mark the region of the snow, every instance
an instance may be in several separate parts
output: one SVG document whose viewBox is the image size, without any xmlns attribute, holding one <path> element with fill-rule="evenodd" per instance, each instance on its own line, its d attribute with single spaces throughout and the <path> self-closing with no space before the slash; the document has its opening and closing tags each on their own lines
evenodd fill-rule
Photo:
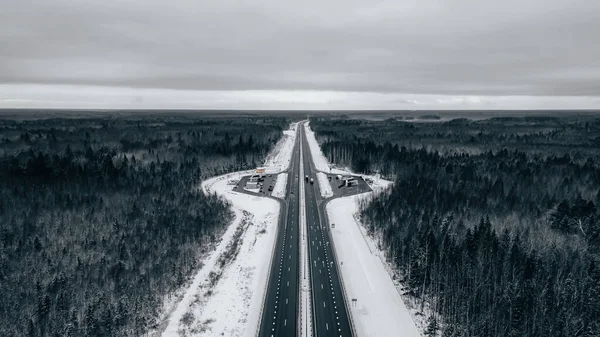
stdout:
<svg viewBox="0 0 600 337">
<path fill-rule="evenodd" d="M 323 154 L 316 139 L 314 132 L 310 128 L 308 121 L 307 123 L 304 123 L 306 137 L 309 147 L 313 161 L 317 170 L 325 172 L 330 172 L 330 168 L 329 164 L 327 160 Z"/>
<path fill-rule="evenodd" d="M 338 261 L 343 262 L 340 268 L 347 299 L 357 298 L 357 302 L 355 307 L 351 305 L 350 309 L 357 335 L 363 337 L 382 337 L 391 336 L 414 337 L 420 336 L 426 323 L 424 319 L 419 319 L 414 311 L 408 309 L 396 285 L 390 276 L 392 269 L 385 261 L 384 254 L 377 246 L 373 239 L 367 235 L 366 230 L 355 217 L 358 207 L 359 200 L 384 192 L 392 183 L 377 176 L 361 175 L 374 180 L 371 186 L 373 192 L 331 200 L 327 205 L 326 210 L 330 222 L 336 226 L 331 230 L 335 253 Z M 336 168 L 327 161 L 320 148 L 313 132 L 310 128 L 309 123 L 305 123 L 305 130 L 311 154 L 317 170 L 335 174 L 357 175 L 347 169 Z M 324 173 L 319 173 L 318 178 L 323 197 L 329 196 L 331 187 Z"/>
<path fill-rule="evenodd" d="M 296 138 L 296 130 L 299 123 L 291 123 L 288 130 L 283 131 L 283 136 L 271 151 L 267 157 L 265 161 L 264 166 L 268 169 L 274 169 L 277 173 L 286 170 L 289 166 L 291 161 L 293 150 L 294 145 Z"/>
<path fill-rule="evenodd" d="M 329 181 L 326 174 L 321 172 L 317 172 L 317 178 L 319 183 L 321 195 L 324 198 L 328 198 L 334 195 Z"/>
<path fill-rule="evenodd" d="M 168 324 L 162 335 L 164 337 L 196 336 L 217 336 L 217 335 L 250 337 L 255 335 L 257 330 L 270 267 L 271 256 L 275 241 L 279 209 L 279 203 L 271 199 L 234 192 L 231 185 L 226 184 L 231 174 L 209 179 L 201 184 L 205 193 L 217 193 L 230 202 L 235 213 L 235 219 L 226 231 L 216 249 L 206 259 L 203 266 L 198 272 L 175 309 L 170 315 Z M 218 261 L 233 241 L 236 231 L 242 232 L 235 259 L 220 269 Z M 218 282 L 211 287 L 208 281 L 210 272 L 222 274 Z M 187 325 L 181 322 L 183 317 L 187 317 Z M 212 291 L 212 295 L 207 295 L 208 290 Z"/>
<path fill-rule="evenodd" d="M 214 251 L 207 253 L 202 262 L 202 266 L 195 276 L 188 282 L 189 286 L 167 296 L 163 302 L 162 312 L 157 329 L 149 332 L 150 336 L 176 337 L 185 336 L 233 336 L 254 337 L 257 332 L 265 294 L 275 242 L 279 212 L 279 203 L 271 199 L 234 192 L 231 181 L 239 181 L 242 176 L 254 174 L 256 170 L 249 170 L 226 174 L 208 179 L 201 183 L 200 188 L 205 194 L 218 194 L 231 204 L 235 217 L 215 246 Z M 265 172 L 274 174 L 285 170 L 290 166 L 298 123 L 292 123 L 289 130 L 285 130 L 282 138 L 270 152 L 264 164 Z M 273 195 L 283 197 L 286 189 L 287 173 L 283 173 L 278 176 Z"/>
<path fill-rule="evenodd" d="M 204 180 L 201 184 L 201 188 L 203 192 L 207 194 L 219 192 L 223 192 L 232 190 L 233 186 L 232 185 L 227 189 L 223 189 L 220 183 L 227 182 L 230 180 L 239 180 L 242 176 L 254 174 L 255 170 L 245 170 L 247 171 L 242 171 L 230 173 Z M 216 185 L 217 188 L 213 187 Z"/>
<path fill-rule="evenodd" d="M 373 189 L 384 188 L 391 184 L 391 182 L 382 179 L 377 175 L 366 175 L 354 173 L 350 169 L 337 167 L 333 164 L 329 163 L 327 159 L 322 152 L 316 139 L 314 131 L 311 130 L 308 122 L 304 124 L 306 137 L 313 160 L 318 171 L 320 171 L 332 174 L 353 175 L 360 175 L 365 178 L 370 178 L 375 182 L 369 186 Z M 325 192 L 322 190 L 327 187 L 319 181 L 323 197 L 325 197 Z M 330 184 L 326 185 L 331 189 Z"/>
<path fill-rule="evenodd" d="M 394 283 L 387 271 L 382 252 L 367 234 L 363 226 L 355 219 L 354 215 L 357 211 L 358 200 L 366 196 L 362 194 L 333 200 L 327 205 L 327 212 L 330 222 L 336 226 L 331 231 L 337 258 L 343 264 L 340 268 L 344 282 L 347 299 L 357 298 L 356 306 L 350 306 L 352 316 L 358 336 L 367 337 L 381 337 L 390 336 L 417 337 L 421 335 L 411 315 Z"/>
<path fill-rule="evenodd" d="M 283 198 L 285 197 L 286 189 L 288 174 L 286 173 L 282 173 L 277 176 L 276 180 L 271 196 L 279 198 Z"/>
</svg>

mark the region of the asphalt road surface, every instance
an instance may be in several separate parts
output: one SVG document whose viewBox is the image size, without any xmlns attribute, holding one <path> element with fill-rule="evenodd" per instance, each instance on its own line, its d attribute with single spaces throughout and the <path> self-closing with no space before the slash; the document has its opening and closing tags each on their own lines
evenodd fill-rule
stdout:
<svg viewBox="0 0 600 337">
<path fill-rule="evenodd" d="M 288 171 L 288 179 L 285 198 L 284 200 L 273 198 L 280 201 L 282 215 L 279 219 L 275 250 L 271 267 L 266 296 L 259 329 L 259 337 L 297 336 L 298 301 L 299 297 L 299 199 L 298 183 L 299 175 L 299 142 L 297 138 L 293 153 L 290 167 Z M 244 193 L 255 195 L 257 194 L 239 189 Z"/>
<path fill-rule="evenodd" d="M 336 179 L 337 175 L 333 174 L 327 174 L 328 177 L 330 177 L 329 182 L 331 186 L 333 194 L 333 198 L 343 197 L 372 191 L 371 187 L 368 184 L 361 176 L 349 175 L 354 178 L 355 178 L 358 183 L 357 185 L 349 186 L 344 186 L 342 181 Z"/>
<path fill-rule="evenodd" d="M 316 175 L 317 171 L 313 162 L 305 135 L 304 127 L 300 127 L 300 139 L 302 143 L 304 174 L 315 180 L 314 184 L 305 183 L 306 200 L 306 219 L 308 230 L 310 270 L 312 294 L 313 326 L 313 335 L 318 337 L 329 336 L 340 336 L 348 337 L 352 336 L 349 320 L 344 297 L 340 283 L 340 278 L 333 254 L 331 240 L 324 210 L 324 203 L 321 196 Z"/>
<path fill-rule="evenodd" d="M 298 335 L 299 279 L 300 273 L 299 248 L 299 193 L 305 193 L 306 220 L 309 245 L 308 254 L 310 266 L 313 336 L 317 337 L 328 336 L 351 337 L 352 333 L 340 282 L 340 276 L 334 258 L 325 210 L 326 203 L 321 197 L 316 175 L 317 171 L 312 159 L 303 127 L 299 127 L 299 132 L 293 152 L 289 170 L 286 194 L 284 200 L 271 197 L 268 192 L 263 194 L 242 190 L 248 177 L 242 177 L 238 186 L 233 189 L 238 192 L 267 197 L 280 201 L 281 214 L 278 225 L 278 233 L 259 330 L 259 337 L 292 337 Z M 360 181 L 360 186 L 349 188 L 333 188 L 336 197 L 364 192 L 370 189 L 364 181 Z M 304 166 L 304 174 L 314 178 L 314 184 L 305 181 L 304 191 L 299 191 L 299 174 L 300 165 Z M 300 151 L 303 151 L 303 162 L 300 164 Z M 336 183 L 333 175 L 332 186 Z"/>
<path fill-rule="evenodd" d="M 241 192 L 253 195 L 267 196 L 271 196 L 272 192 L 273 191 L 269 191 L 269 187 L 272 186 L 274 187 L 276 182 L 277 174 L 269 174 L 264 177 L 264 181 L 262 182 L 262 186 L 254 192 L 250 190 L 243 190 L 251 176 L 247 175 L 248 176 L 242 176 L 239 181 L 237 185 L 232 189 L 237 192 Z"/>
</svg>

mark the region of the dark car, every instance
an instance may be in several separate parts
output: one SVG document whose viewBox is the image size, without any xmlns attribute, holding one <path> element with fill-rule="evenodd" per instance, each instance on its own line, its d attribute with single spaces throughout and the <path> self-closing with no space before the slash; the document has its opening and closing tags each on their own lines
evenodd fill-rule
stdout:
<svg viewBox="0 0 600 337">
<path fill-rule="evenodd" d="M 269 186 L 268 191 L 273 191 L 273 186 Z"/>
</svg>

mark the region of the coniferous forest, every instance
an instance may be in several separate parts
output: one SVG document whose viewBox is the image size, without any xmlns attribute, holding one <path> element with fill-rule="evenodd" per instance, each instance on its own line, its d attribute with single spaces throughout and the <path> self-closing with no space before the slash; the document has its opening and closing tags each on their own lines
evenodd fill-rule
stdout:
<svg viewBox="0 0 600 337">
<path fill-rule="evenodd" d="M 214 195 L 206 196 L 198 190 L 199 182 L 207 177 L 260 165 L 289 123 L 285 118 L 204 118 L 170 116 L 166 117 L 87 118 L 28 120 L 0 120 L 0 336 L 140 336 L 155 324 L 164 296 L 181 286 L 199 265 L 198 261 L 225 228 L 231 218 L 227 203 Z"/>
<path fill-rule="evenodd" d="M 421 123 L 399 120 L 371 121 L 342 118 L 312 118 L 311 124 L 323 151 L 330 161 L 349 167 L 359 173 L 378 173 L 394 182 L 392 187 L 360 205 L 360 215 L 370 234 L 376 238 L 390 261 L 396 268 L 406 294 L 431 307 L 436 314 L 431 315 L 427 334 L 449 336 L 600 336 L 600 135 L 600 119 L 589 117 L 528 117 L 522 118 L 495 118 L 477 121 L 462 119 Z"/>
</svg>

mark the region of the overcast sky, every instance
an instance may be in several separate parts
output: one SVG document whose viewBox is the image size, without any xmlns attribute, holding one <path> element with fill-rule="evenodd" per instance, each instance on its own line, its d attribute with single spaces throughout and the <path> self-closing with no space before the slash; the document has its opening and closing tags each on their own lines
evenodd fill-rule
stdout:
<svg viewBox="0 0 600 337">
<path fill-rule="evenodd" d="M 152 0 L 0 0 L 0 107 L 146 107 L 227 108 L 437 108 L 600 108 L 600 0 L 595 0 L 306 0 L 300 1 L 266 0 L 241 1 L 183 0 L 164 1 Z"/>
</svg>

